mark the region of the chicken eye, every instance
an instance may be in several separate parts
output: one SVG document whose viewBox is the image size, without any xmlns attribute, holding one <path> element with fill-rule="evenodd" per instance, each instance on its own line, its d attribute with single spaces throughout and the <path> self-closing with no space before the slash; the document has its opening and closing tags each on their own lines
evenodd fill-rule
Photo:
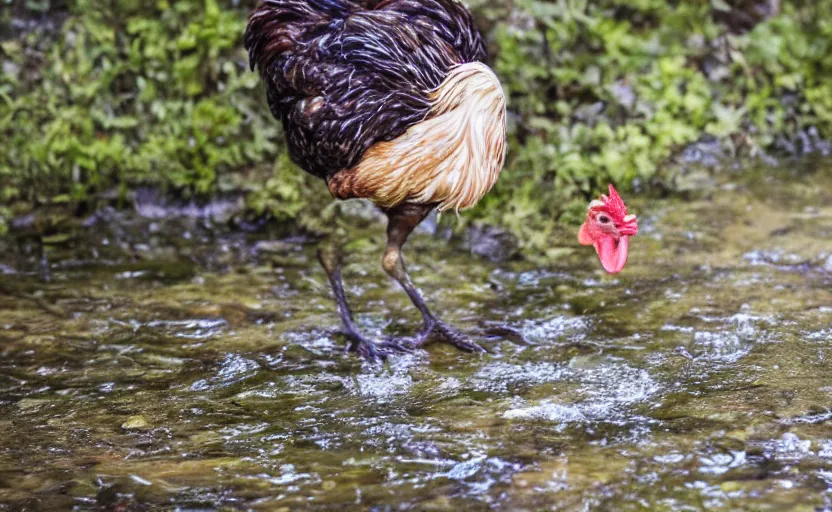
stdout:
<svg viewBox="0 0 832 512">
<path fill-rule="evenodd" d="M 598 222 L 599 222 L 602 224 L 606 224 L 610 222 L 610 218 L 608 216 L 604 215 L 600 215 L 598 218 Z"/>
</svg>

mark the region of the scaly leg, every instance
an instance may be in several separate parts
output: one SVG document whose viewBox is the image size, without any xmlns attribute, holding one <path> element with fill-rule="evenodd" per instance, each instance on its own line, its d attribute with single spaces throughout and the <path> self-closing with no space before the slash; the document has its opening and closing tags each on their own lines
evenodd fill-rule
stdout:
<svg viewBox="0 0 832 512">
<path fill-rule="evenodd" d="M 391 351 L 405 352 L 409 350 L 398 343 L 386 342 L 377 344 L 362 336 L 355 324 L 347 300 L 342 280 L 342 258 L 339 249 L 331 244 L 325 242 L 318 250 L 318 258 L 326 272 L 337 304 L 338 311 L 342 324 L 343 332 L 350 341 L 349 351 L 357 352 L 363 357 L 370 360 L 382 359 L 387 357 Z"/>
<path fill-rule="evenodd" d="M 406 270 L 401 252 L 403 246 L 411 232 L 421 223 L 434 207 L 433 205 L 404 204 L 384 211 L 388 218 L 387 237 L 387 245 L 383 258 L 383 269 L 400 284 L 424 319 L 424 326 L 422 330 L 410 344 L 419 347 L 424 346 L 432 333 L 438 333 L 443 341 L 467 352 L 486 352 L 480 346 L 466 338 L 457 331 L 440 320 L 430 311 L 421 295 L 411 280 Z"/>
</svg>

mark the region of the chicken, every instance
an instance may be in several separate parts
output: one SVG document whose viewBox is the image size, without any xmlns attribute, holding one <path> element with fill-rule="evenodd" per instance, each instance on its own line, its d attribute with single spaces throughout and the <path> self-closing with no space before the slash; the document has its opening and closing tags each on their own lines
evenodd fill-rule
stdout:
<svg viewBox="0 0 832 512">
<path fill-rule="evenodd" d="M 457 212 L 473 206 L 493 187 L 503 166 L 505 154 L 505 95 L 495 73 L 482 62 L 487 55 L 469 10 L 454 0 L 265 0 L 251 14 L 244 39 L 252 69 L 258 69 L 264 81 L 270 110 L 283 125 L 291 158 L 304 170 L 324 180 L 331 194 L 337 199 L 366 198 L 380 207 L 388 219 L 386 248 L 382 260 L 384 270 L 400 284 L 423 317 L 424 327 L 414 339 L 398 342 L 375 343 L 361 335 L 353 320 L 342 283 L 340 251 L 324 245 L 318 256 L 328 275 L 350 349 L 370 358 L 423 345 L 432 334 L 464 351 L 479 352 L 483 349 L 437 318 L 428 307 L 406 271 L 401 249 L 411 232 L 432 210 Z"/>
<path fill-rule="evenodd" d="M 487 54 L 469 11 L 455 0 L 265 0 L 251 13 L 245 36 L 251 67 L 261 74 L 272 114 L 283 123 L 290 156 L 302 169 L 324 180 L 332 196 L 339 199 L 364 198 L 376 204 L 388 218 L 387 241 L 381 264 L 386 272 L 399 283 L 423 317 L 424 327 L 412 339 L 376 343 L 362 335 L 354 322 L 342 281 L 341 251 L 323 243 L 318 257 L 327 274 L 350 350 L 372 359 L 422 346 L 433 337 L 467 352 L 483 352 L 482 348 L 439 319 L 428 307 L 406 271 L 401 249 L 410 235 L 432 210 L 457 212 L 473 206 L 493 187 L 503 166 L 506 148 L 506 98 L 497 76 L 483 62 Z M 623 203 L 604 204 L 595 210 L 625 224 L 618 234 L 601 223 L 597 212 L 594 223 L 582 231 L 582 240 L 592 240 L 606 269 L 620 271 L 626 260 L 629 221 L 620 220 Z"/>
<path fill-rule="evenodd" d="M 620 272 L 626 264 L 629 248 L 629 238 L 636 235 L 638 231 L 637 219 L 635 215 L 627 213 L 627 207 L 613 186 L 609 184 L 609 196 L 603 194 L 599 200 L 593 200 L 589 205 L 585 221 L 579 230 L 578 239 L 581 244 L 594 246 L 603 267 L 608 272 L 612 274 Z"/>
</svg>

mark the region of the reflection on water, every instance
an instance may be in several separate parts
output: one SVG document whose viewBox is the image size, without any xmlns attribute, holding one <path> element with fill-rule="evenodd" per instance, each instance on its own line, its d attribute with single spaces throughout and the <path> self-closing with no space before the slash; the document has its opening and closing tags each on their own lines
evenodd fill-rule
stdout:
<svg viewBox="0 0 832 512">
<path fill-rule="evenodd" d="M 779 169 L 764 181 L 752 171 L 730 176 L 689 199 L 633 201 L 644 226 L 625 272 L 613 278 L 602 274 L 592 254 L 578 247 L 571 234 L 553 242 L 563 256 L 542 268 L 527 262 L 495 263 L 470 256 L 422 233 L 409 245 L 416 281 L 445 317 L 489 348 L 488 356 L 469 356 L 440 345 L 373 365 L 346 353 L 323 273 L 315 266 L 314 245 L 300 240 L 270 242 L 261 235 L 217 234 L 200 227 L 198 219 L 111 215 L 74 235 L 74 242 L 53 249 L 52 281 L 44 284 L 8 246 L 0 270 L 0 509 L 140 510 L 142 505 L 195 510 L 232 509 L 277 510 L 382 507 L 378 510 L 541 509 L 586 510 L 826 510 L 832 504 L 832 170 L 828 163 Z M 357 229 L 345 276 L 360 326 L 373 335 L 406 335 L 418 328 L 418 316 L 377 266 L 382 229 Z"/>
</svg>

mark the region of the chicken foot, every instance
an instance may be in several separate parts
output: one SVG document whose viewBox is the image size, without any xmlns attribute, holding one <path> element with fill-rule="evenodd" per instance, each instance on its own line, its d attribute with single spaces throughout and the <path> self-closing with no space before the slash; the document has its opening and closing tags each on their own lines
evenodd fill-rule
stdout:
<svg viewBox="0 0 832 512">
<path fill-rule="evenodd" d="M 326 272 L 336 301 L 338 311 L 342 324 L 342 332 L 349 339 L 350 343 L 348 350 L 354 352 L 369 360 L 384 359 L 393 353 L 405 353 L 410 351 L 409 347 L 392 341 L 386 341 L 378 343 L 371 341 L 361 334 L 354 321 L 345 293 L 342 278 L 343 259 L 339 248 L 326 242 L 318 249 L 318 258 Z"/>
<path fill-rule="evenodd" d="M 406 203 L 383 211 L 388 216 L 387 238 L 387 244 L 382 263 L 385 271 L 401 285 L 414 305 L 422 315 L 424 322 L 424 328 L 414 337 L 401 340 L 404 344 L 416 348 L 420 348 L 425 345 L 433 334 L 437 334 L 440 340 L 466 352 L 486 352 L 480 346 L 473 342 L 453 328 L 440 320 L 431 312 L 406 270 L 402 254 L 402 248 L 410 234 L 424 219 L 433 210 L 433 205 L 410 204 Z"/>
</svg>

